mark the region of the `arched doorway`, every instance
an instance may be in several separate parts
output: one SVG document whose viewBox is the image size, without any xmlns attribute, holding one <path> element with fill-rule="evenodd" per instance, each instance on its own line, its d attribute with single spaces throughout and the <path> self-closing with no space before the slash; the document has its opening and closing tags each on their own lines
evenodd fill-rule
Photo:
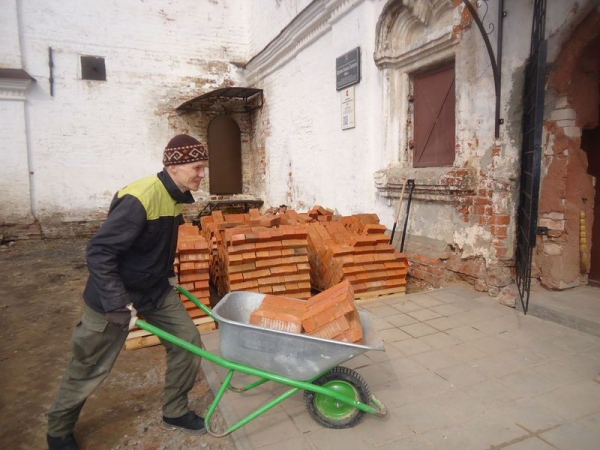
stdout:
<svg viewBox="0 0 600 450">
<path fill-rule="evenodd" d="M 598 131 L 600 124 L 600 12 L 593 11 L 585 17 L 562 47 L 548 78 L 548 89 L 554 102 L 546 112 L 545 131 L 547 135 L 542 164 L 545 174 L 542 184 L 540 203 L 540 225 L 548 227 L 548 235 L 544 236 L 538 256 L 542 284 L 552 289 L 562 289 L 580 285 L 587 280 L 589 284 L 600 286 L 600 199 L 599 190 L 600 178 Z"/>
<path fill-rule="evenodd" d="M 242 193 L 242 177 L 241 144 L 240 129 L 236 121 L 230 117 L 225 115 L 221 115 L 214 118 L 210 123 L 208 129 L 209 165 L 209 182 L 210 194 L 217 195 L 225 195 L 238 194 Z"/>
</svg>

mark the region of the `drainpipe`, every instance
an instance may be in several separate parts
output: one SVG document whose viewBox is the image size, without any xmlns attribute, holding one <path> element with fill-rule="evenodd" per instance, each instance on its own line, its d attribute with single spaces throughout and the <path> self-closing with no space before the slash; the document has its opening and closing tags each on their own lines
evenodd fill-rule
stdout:
<svg viewBox="0 0 600 450">
<path fill-rule="evenodd" d="M 39 221 L 37 216 L 36 199 L 35 166 L 33 152 L 31 147 L 30 124 L 30 103 L 26 92 L 24 102 L 24 111 L 25 135 L 27 155 L 30 202 L 30 210 L 35 222 L 39 225 Z M 18 33 L 19 41 L 19 47 L 21 58 L 21 68 L 27 72 L 26 65 L 24 29 L 22 6 L 22 1 L 16 1 Z M 41 224 L 40 226 L 40 233 L 41 231 Z"/>
</svg>

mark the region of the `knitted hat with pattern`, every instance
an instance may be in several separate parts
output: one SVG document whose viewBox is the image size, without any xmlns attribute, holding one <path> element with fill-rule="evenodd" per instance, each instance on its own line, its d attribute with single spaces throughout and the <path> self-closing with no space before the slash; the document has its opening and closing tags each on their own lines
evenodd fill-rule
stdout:
<svg viewBox="0 0 600 450">
<path fill-rule="evenodd" d="M 169 142 L 164 151 L 163 160 L 163 165 L 165 166 L 191 163 L 203 160 L 208 160 L 209 158 L 207 149 L 196 139 L 186 134 L 181 134 L 172 138 Z"/>
</svg>

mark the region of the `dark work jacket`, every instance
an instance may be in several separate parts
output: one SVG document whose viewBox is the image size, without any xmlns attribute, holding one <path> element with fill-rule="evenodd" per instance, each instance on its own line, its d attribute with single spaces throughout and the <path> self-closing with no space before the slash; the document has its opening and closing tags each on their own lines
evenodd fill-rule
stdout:
<svg viewBox="0 0 600 450">
<path fill-rule="evenodd" d="M 193 203 L 194 199 L 190 192 L 183 193 L 176 185 L 167 172 L 164 170 L 156 175 L 136 181 L 118 192 L 112 200 L 107 219 L 90 242 L 87 252 L 87 261 L 89 276 L 83 295 L 86 303 L 93 309 L 99 312 L 110 311 L 124 306 L 132 302 L 135 308 L 142 313 L 160 306 L 170 290 L 168 277 L 174 276 L 173 264 L 177 242 L 178 227 L 184 222 L 182 212 L 184 203 Z"/>
</svg>

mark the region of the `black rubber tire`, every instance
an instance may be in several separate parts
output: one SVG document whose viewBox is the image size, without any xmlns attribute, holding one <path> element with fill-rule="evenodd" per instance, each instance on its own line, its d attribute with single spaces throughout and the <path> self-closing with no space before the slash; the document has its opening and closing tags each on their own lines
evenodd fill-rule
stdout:
<svg viewBox="0 0 600 450">
<path fill-rule="evenodd" d="M 352 407 L 348 414 L 343 417 L 336 418 L 329 416 L 318 407 L 318 400 L 328 396 L 308 391 L 304 391 L 304 399 L 306 407 L 311 417 L 318 423 L 327 428 L 340 429 L 353 427 L 363 419 L 366 413 L 357 408 Z M 368 386 L 364 380 L 357 372 L 345 367 L 339 366 L 333 368 L 318 379 L 312 383 L 321 386 L 331 383 L 341 382 L 351 386 L 354 391 L 356 400 L 368 404 L 371 396 Z M 342 404 L 342 407 L 348 408 L 348 405 Z"/>
</svg>

